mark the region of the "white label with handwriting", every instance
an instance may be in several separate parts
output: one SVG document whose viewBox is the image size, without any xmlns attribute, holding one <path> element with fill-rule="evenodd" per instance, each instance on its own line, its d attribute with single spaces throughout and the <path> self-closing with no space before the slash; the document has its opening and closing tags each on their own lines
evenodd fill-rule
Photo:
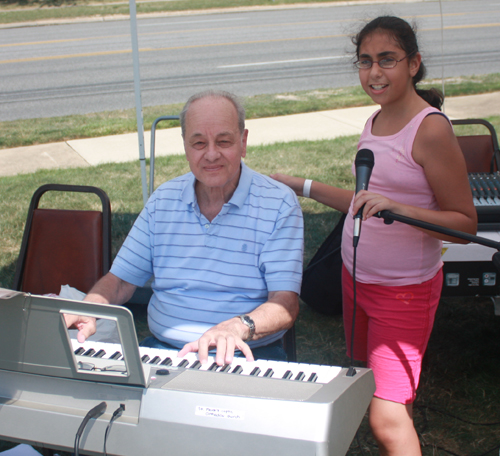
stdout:
<svg viewBox="0 0 500 456">
<path fill-rule="evenodd" d="M 244 416 L 242 412 L 237 411 L 230 409 L 219 408 L 215 407 L 211 407 L 197 406 L 195 414 L 198 416 L 227 419 L 236 420 L 243 420 Z"/>
</svg>

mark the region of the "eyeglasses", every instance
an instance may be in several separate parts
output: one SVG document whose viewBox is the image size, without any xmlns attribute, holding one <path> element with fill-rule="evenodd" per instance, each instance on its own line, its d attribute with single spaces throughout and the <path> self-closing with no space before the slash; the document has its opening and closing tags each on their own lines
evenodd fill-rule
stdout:
<svg viewBox="0 0 500 456">
<path fill-rule="evenodd" d="M 127 373 L 126 367 L 123 365 L 113 365 L 107 366 L 100 368 L 101 367 L 96 367 L 94 363 L 82 362 L 80 360 L 77 364 L 77 368 L 80 370 L 85 371 L 104 372 L 108 371 L 109 372 L 114 372 Z"/>
<path fill-rule="evenodd" d="M 394 59 L 396 58 L 388 57 L 384 58 L 378 61 L 374 61 L 367 59 L 359 60 L 354 62 L 354 66 L 360 69 L 370 69 L 374 63 L 378 64 L 380 68 L 385 69 L 390 69 L 395 68 L 397 64 L 413 54 L 413 53 L 409 54 L 399 60 Z"/>
</svg>

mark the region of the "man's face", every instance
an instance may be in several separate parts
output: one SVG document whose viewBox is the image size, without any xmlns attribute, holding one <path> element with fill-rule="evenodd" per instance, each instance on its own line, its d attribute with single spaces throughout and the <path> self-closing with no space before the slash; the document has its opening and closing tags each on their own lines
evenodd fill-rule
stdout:
<svg viewBox="0 0 500 456">
<path fill-rule="evenodd" d="M 191 170 L 198 181 L 198 185 L 207 189 L 221 188 L 234 191 L 238 183 L 240 172 L 240 161 L 246 154 L 247 129 L 241 134 L 238 128 L 237 111 L 233 104 L 225 98 L 205 97 L 192 103 L 186 114 L 184 144 L 187 159 Z"/>
</svg>

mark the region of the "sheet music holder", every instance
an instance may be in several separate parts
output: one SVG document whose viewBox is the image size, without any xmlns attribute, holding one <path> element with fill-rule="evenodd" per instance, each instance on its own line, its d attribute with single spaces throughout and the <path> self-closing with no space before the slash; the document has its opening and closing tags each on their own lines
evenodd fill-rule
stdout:
<svg viewBox="0 0 500 456">
<path fill-rule="evenodd" d="M 0 347 L 0 369 L 18 372 L 58 377 L 146 387 L 145 373 L 140 357 L 137 338 L 132 314 L 126 307 L 92 303 L 37 295 L 0 288 Z M 75 356 L 63 316 L 64 313 L 108 319 L 116 322 L 124 360 L 116 362 L 117 370 L 84 370 L 79 364 Z"/>
</svg>

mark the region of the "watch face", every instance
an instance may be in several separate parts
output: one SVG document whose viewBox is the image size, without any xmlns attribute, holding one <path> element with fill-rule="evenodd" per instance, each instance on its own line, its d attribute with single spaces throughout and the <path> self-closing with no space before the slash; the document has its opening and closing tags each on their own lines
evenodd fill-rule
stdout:
<svg viewBox="0 0 500 456">
<path fill-rule="evenodd" d="M 246 324 L 251 328 L 253 328 L 255 326 L 253 320 L 247 315 L 245 315 L 242 317 L 245 323 Z"/>
</svg>

